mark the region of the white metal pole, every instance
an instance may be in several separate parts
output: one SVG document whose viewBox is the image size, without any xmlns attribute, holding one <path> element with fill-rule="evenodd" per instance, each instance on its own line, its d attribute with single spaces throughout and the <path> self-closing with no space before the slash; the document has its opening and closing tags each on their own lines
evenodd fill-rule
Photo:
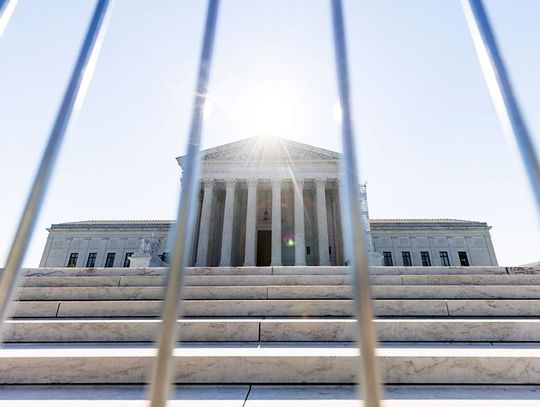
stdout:
<svg viewBox="0 0 540 407">
<path fill-rule="evenodd" d="M 172 240 L 172 257 L 168 275 L 168 280 L 162 314 L 162 321 L 160 335 L 157 343 L 158 350 L 154 365 L 150 383 L 150 407 L 164 407 L 168 399 L 172 381 L 171 377 L 175 366 L 173 353 L 177 339 L 177 318 L 181 315 L 182 295 L 184 284 L 185 269 L 189 260 L 193 226 L 195 204 L 199 189 L 197 184 L 199 180 L 200 164 L 200 152 L 201 136 L 215 34 L 219 4 L 219 0 L 209 0 L 201 55 L 199 64 L 198 79 L 196 87 L 188 145 L 183 172 L 182 186 L 176 224 Z"/>
<path fill-rule="evenodd" d="M 359 193 L 360 188 L 353 126 L 351 112 L 350 87 L 345 32 L 341 0 L 331 0 L 334 36 L 334 41 L 338 86 L 342 117 L 342 142 L 343 156 L 341 168 L 343 181 L 340 185 L 340 195 L 343 208 L 342 216 L 347 217 L 347 221 L 343 221 L 344 229 L 344 238 L 348 240 L 348 245 L 352 255 L 350 268 L 352 273 L 355 298 L 355 312 L 357 320 L 357 337 L 360 346 L 360 362 L 357 377 L 361 381 L 362 395 L 365 407 L 380 407 L 381 393 L 381 381 L 376 354 L 377 343 L 373 320 L 372 304 L 370 288 L 366 239 L 362 217 L 361 203 Z"/>
<path fill-rule="evenodd" d="M 462 0 L 461 2 L 483 72 L 489 90 L 503 129 L 512 148 L 520 158 L 524 166 L 536 203 L 537 210 L 540 216 L 540 169 L 539 158 L 514 93 L 505 65 L 483 4 L 481 0 Z"/>
<path fill-rule="evenodd" d="M 17 4 L 18 0 L 0 0 L 0 38 L 1 38 L 9 22 Z"/>
<path fill-rule="evenodd" d="M 110 14 L 109 0 L 98 0 L 96 7 L 74 69 L 50 135 L 23 212 L 0 281 L 0 325 L 10 316 L 10 303 L 16 296 L 18 283 L 21 273 L 21 266 L 28 247 L 35 224 L 39 214 L 62 142 L 74 111 L 81 103 L 85 89 L 89 84 L 93 73 L 94 67 L 105 33 L 106 23 Z"/>
</svg>

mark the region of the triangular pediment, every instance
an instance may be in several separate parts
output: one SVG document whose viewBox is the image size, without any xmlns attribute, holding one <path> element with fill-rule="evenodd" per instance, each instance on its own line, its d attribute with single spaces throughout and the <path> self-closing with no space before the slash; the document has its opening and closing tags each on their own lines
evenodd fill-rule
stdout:
<svg viewBox="0 0 540 407">
<path fill-rule="evenodd" d="M 285 139 L 276 137 L 258 136 L 204 150 L 200 153 L 204 162 L 297 162 L 339 161 L 340 153 Z"/>
</svg>

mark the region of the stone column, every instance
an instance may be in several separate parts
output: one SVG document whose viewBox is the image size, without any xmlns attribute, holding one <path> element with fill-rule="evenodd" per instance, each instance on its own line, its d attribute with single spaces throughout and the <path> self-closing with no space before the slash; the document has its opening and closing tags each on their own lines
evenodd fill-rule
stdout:
<svg viewBox="0 0 540 407">
<path fill-rule="evenodd" d="M 391 237 L 392 241 L 392 249 L 393 253 L 392 260 L 394 266 L 403 265 L 402 263 L 401 252 L 399 248 L 399 239 L 396 235 Z"/>
<path fill-rule="evenodd" d="M 222 267 L 227 266 L 231 266 L 232 247 L 233 237 L 233 228 L 234 208 L 235 196 L 236 180 L 231 179 L 226 181 L 226 192 L 224 212 L 223 225 L 221 250 L 220 265 Z"/>
<path fill-rule="evenodd" d="M 472 237 L 468 236 L 465 236 L 465 239 L 466 251 L 469 263 L 469 266 L 471 266 L 475 265 L 476 259 L 473 258 L 472 252 L 471 247 L 472 249 L 472 245 L 471 243 Z"/>
<path fill-rule="evenodd" d="M 127 237 L 124 237 L 120 239 L 123 240 L 123 248 L 121 252 L 120 251 L 120 256 L 119 263 L 118 267 L 124 267 L 124 262 L 127 250 L 127 244 L 128 242 Z"/>
<path fill-rule="evenodd" d="M 304 208 L 303 195 L 304 179 L 296 179 L 294 187 L 294 212 L 295 246 L 295 266 L 301 266 L 306 265 L 305 242 Z"/>
<path fill-rule="evenodd" d="M 80 263 L 78 260 L 79 267 L 85 267 L 86 265 L 87 258 L 91 241 L 91 237 L 86 237 L 88 238 L 84 238 L 84 243 L 81 251 L 80 258 Z"/>
<path fill-rule="evenodd" d="M 200 218 L 200 225 L 196 261 L 195 266 L 201 267 L 202 266 L 207 266 L 209 235 L 211 217 L 211 213 L 213 197 L 213 191 L 215 183 L 214 180 L 207 179 L 202 182 L 204 191 L 203 195 L 202 212 Z"/>
<path fill-rule="evenodd" d="M 249 179 L 247 182 L 248 187 L 247 202 L 246 221 L 245 244 L 245 255 L 244 266 L 256 266 L 256 230 L 257 218 L 256 220 L 257 212 L 257 187 L 258 179 Z"/>
<path fill-rule="evenodd" d="M 96 258 L 96 266 L 94 267 L 103 267 L 105 263 L 108 250 L 108 249 L 110 238 L 103 238 L 104 244 L 102 247 L 103 251 L 102 255 L 98 249 L 98 252 Z"/>
<path fill-rule="evenodd" d="M 316 195 L 317 217 L 319 252 L 319 266 L 326 266 L 330 265 L 329 250 L 328 225 L 326 206 L 326 179 L 315 179 L 316 189 Z"/>
<path fill-rule="evenodd" d="M 65 239 L 69 242 L 66 255 L 65 256 L 63 265 L 64 267 L 67 266 L 67 263 L 69 259 L 71 251 L 71 247 L 73 240 L 73 238 L 72 237 Z"/>
<path fill-rule="evenodd" d="M 439 252 L 435 246 L 435 240 L 434 236 L 428 236 L 428 239 L 429 251 L 431 254 L 431 265 L 434 266 L 439 266 L 441 262 L 440 256 Z"/>
<path fill-rule="evenodd" d="M 332 215 L 334 222 L 335 247 L 336 265 L 340 265 L 344 264 L 346 255 L 343 246 L 343 238 L 341 224 L 341 215 L 339 197 L 339 182 L 337 179 L 334 186 L 334 188 L 332 191 Z"/>
<path fill-rule="evenodd" d="M 272 235 L 271 258 L 272 256 L 271 265 L 274 266 L 282 266 L 282 258 L 281 243 L 282 239 L 281 224 L 281 195 L 282 179 L 272 179 L 272 215 L 271 213 L 272 221 Z"/>
<path fill-rule="evenodd" d="M 416 238 L 417 237 L 412 236 L 410 237 L 411 247 L 411 260 L 412 266 L 421 266 L 422 264 L 421 257 L 417 247 Z"/>
<path fill-rule="evenodd" d="M 498 263 L 494 248 L 490 237 L 488 233 L 486 232 L 485 231 L 483 237 L 487 248 L 488 248 L 489 255 L 491 263 L 490 265 L 493 266 L 498 266 Z"/>
<path fill-rule="evenodd" d="M 454 244 L 454 240 L 452 236 L 446 236 L 449 248 L 449 256 L 450 264 L 451 266 L 455 266 L 460 264 L 459 259 L 459 255 L 458 257 L 457 251 Z"/>
</svg>

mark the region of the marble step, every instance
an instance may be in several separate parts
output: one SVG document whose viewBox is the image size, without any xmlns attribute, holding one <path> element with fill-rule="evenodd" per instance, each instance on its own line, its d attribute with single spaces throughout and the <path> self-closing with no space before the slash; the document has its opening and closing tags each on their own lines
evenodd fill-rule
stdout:
<svg viewBox="0 0 540 407">
<path fill-rule="evenodd" d="M 178 321 L 181 340 L 189 342 L 205 341 L 224 342 L 259 342 L 320 341 L 324 342 L 351 341 L 355 339 L 356 320 L 350 319 L 338 319 L 334 318 L 322 319 L 253 319 L 186 319 Z M 421 341 L 426 342 L 540 342 L 540 319 L 376 319 L 375 323 L 379 340 L 385 342 Z M 8 342 L 152 342 L 160 327 L 160 321 L 155 319 L 136 319 L 80 320 L 48 319 L 46 320 L 13 320 L 6 322 L 4 340 Z"/>
<path fill-rule="evenodd" d="M 358 363 L 358 350 L 347 344 L 312 343 L 308 345 L 302 343 L 206 344 L 199 343 L 195 345 L 186 344 L 174 350 L 175 366 L 174 382 L 180 383 L 203 384 L 277 383 L 282 384 L 291 383 L 344 384 L 356 382 L 356 370 Z M 540 346 L 523 344 L 502 345 L 480 344 L 395 344 L 378 348 L 378 353 L 381 372 L 386 383 L 407 384 L 540 384 Z M 155 349 L 140 345 L 126 346 L 99 344 L 31 344 L 27 345 L 6 345 L 0 352 L 0 384 L 113 384 L 145 383 L 155 355 Z"/>
<path fill-rule="evenodd" d="M 229 275 L 233 276 L 258 275 L 343 275 L 349 274 L 349 268 L 342 266 L 280 266 L 278 267 L 192 267 L 187 269 L 187 275 Z M 456 266 L 448 267 L 442 267 L 438 266 L 428 267 L 412 266 L 414 267 L 370 267 L 370 273 L 376 275 L 445 275 L 450 274 L 473 275 L 483 274 L 490 275 L 504 275 L 512 274 L 523 275 L 540 274 L 540 267 L 509 267 L 487 266 L 465 267 Z M 24 270 L 26 276 L 40 276 L 44 277 L 59 276 L 63 277 L 76 276 L 148 276 L 152 275 L 161 276 L 167 275 L 167 268 L 32 268 Z"/>
<path fill-rule="evenodd" d="M 371 284 L 376 285 L 540 285 L 540 274 L 520 275 L 510 274 L 481 275 L 371 275 Z M 208 276 L 186 276 L 186 285 L 191 286 L 257 286 L 280 285 L 346 285 L 351 283 L 350 277 L 346 275 L 263 275 L 225 276 L 212 275 Z M 23 279 L 23 286 L 28 287 L 133 287 L 143 286 L 147 287 L 162 286 L 166 285 L 166 276 L 56 276 L 28 277 Z"/>
<path fill-rule="evenodd" d="M 327 407 L 356 407 L 360 405 L 356 386 L 352 385 L 177 385 L 171 393 L 167 407 Z M 387 385 L 384 389 L 384 407 L 391 407 L 486 407 L 537 407 L 540 403 L 540 386 L 502 385 L 495 386 L 485 385 Z M 144 407 L 148 406 L 146 385 L 116 385 L 4 385 L 0 387 L 1 394 L 0 407 Z"/>
<path fill-rule="evenodd" d="M 507 286 L 501 285 L 487 286 L 471 285 L 437 285 L 433 286 L 421 285 L 411 286 L 393 285 L 373 286 L 372 294 L 375 299 L 481 299 L 485 298 L 496 299 L 540 299 L 540 286 L 518 285 Z M 272 285 L 268 286 L 189 286 L 185 288 L 184 295 L 186 299 L 244 299 L 248 300 L 263 299 L 351 299 L 353 295 L 352 287 L 348 285 L 313 285 L 307 286 Z M 148 287 L 124 287 L 24 287 L 20 290 L 19 297 L 20 301 L 87 300 L 157 300 L 163 299 L 163 287 L 152 286 Z"/>
<path fill-rule="evenodd" d="M 352 316 L 352 302 L 348 300 L 314 299 L 316 300 L 185 300 L 183 307 L 185 317 L 282 317 Z M 459 299 L 453 300 L 394 300 L 374 300 L 374 315 L 379 316 L 397 316 L 404 317 L 427 316 L 448 316 L 457 317 L 480 316 L 527 316 L 534 317 L 540 315 L 540 300 Z M 156 317 L 160 316 L 161 301 L 147 300 L 89 301 L 19 301 L 14 304 L 15 317 L 33 318 L 42 317 L 46 318 L 55 317 L 71 318 L 88 317 Z"/>
</svg>

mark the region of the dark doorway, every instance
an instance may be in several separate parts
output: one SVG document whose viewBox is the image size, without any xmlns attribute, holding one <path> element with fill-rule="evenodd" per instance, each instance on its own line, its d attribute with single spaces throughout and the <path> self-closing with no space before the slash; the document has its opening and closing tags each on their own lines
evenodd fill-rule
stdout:
<svg viewBox="0 0 540 407">
<path fill-rule="evenodd" d="M 257 249 L 257 266 L 269 266 L 271 263 L 271 230 L 258 230 Z"/>
</svg>

